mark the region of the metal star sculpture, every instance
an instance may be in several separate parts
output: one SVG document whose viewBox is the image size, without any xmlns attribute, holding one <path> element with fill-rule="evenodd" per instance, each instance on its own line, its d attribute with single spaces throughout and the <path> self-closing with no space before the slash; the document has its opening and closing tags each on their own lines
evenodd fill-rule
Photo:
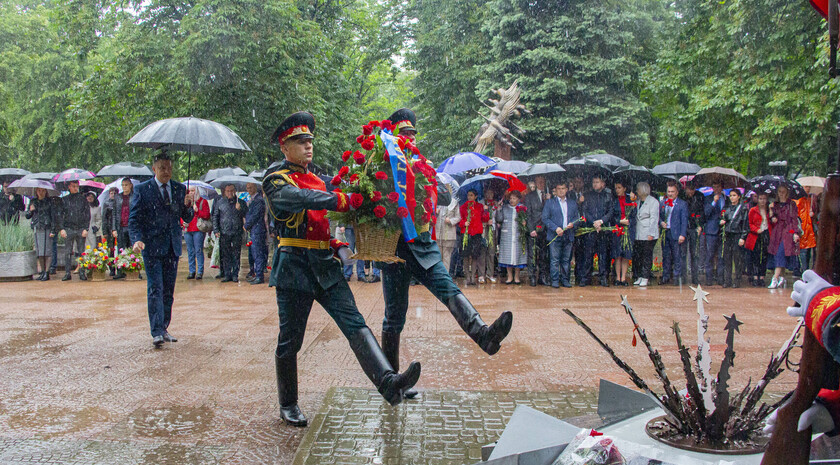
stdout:
<svg viewBox="0 0 840 465">
<path fill-rule="evenodd" d="M 698 348 L 693 364 L 689 349 L 683 343 L 678 323 L 672 325 L 685 378 L 687 395 L 682 395 L 668 377 L 666 368 L 658 351 L 653 348 L 644 330 L 639 324 L 625 295 L 621 296 L 621 305 L 630 319 L 634 333 L 638 334 L 647 351 L 663 390 L 663 394 L 656 394 L 632 367 L 615 354 L 614 350 L 597 336 L 588 325 L 567 308 L 563 310 L 580 326 L 609 354 L 618 366 L 628 374 L 635 385 L 653 397 L 666 414 L 665 421 L 669 427 L 662 429 L 661 437 L 676 440 L 691 438 L 697 446 L 731 448 L 736 449 L 741 446 L 755 446 L 753 440 L 760 437 L 764 419 L 788 399 L 792 392 L 773 405 L 762 404 L 756 408 L 768 383 L 784 371 L 782 365 L 796 343 L 801 323 L 777 354 L 772 354 L 766 372 L 759 382 L 751 389 L 751 381 L 736 396 L 731 396 L 728 390 L 729 373 L 734 364 L 735 353 L 734 346 L 735 332 L 739 333 L 742 322 L 738 321 L 734 313 L 726 317 L 726 349 L 715 382 L 711 383 L 709 345 L 706 335 L 709 317 L 705 314 L 704 303 L 708 303 L 707 293 L 699 286 L 690 288 L 694 291 L 693 300 L 697 302 L 698 322 Z"/>
</svg>

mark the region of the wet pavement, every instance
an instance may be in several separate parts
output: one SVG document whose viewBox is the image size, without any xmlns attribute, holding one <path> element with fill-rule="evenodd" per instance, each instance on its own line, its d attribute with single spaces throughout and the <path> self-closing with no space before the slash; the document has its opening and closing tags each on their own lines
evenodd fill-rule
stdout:
<svg viewBox="0 0 840 465">
<path fill-rule="evenodd" d="M 0 463 L 292 463 L 299 447 L 298 463 L 471 463 L 482 446 L 497 437 L 518 401 L 563 418 L 593 413 L 599 378 L 627 385 L 627 378 L 601 349 L 560 310 L 567 307 L 580 316 L 650 383 L 655 378 L 643 346 L 632 347 L 632 328 L 619 303 L 619 293 L 627 293 L 636 315 L 676 379 L 682 376 L 671 327 L 673 321 L 680 322 L 684 340 L 692 342 L 696 321 L 693 294 L 687 287 L 553 289 L 544 287 L 484 285 L 464 291 L 489 322 L 505 309 L 514 311 L 514 328 L 497 356 L 488 357 L 463 334 L 444 306 L 419 285 L 413 288 L 401 359 L 422 361 L 421 399 L 392 408 L 379 401 L 337 327 L 318 305 L 313 309 L 300 358 L 301 407 L 314 423 L 301 430 L 280 424 L 272 358 L 278 332 L 273 288 L 213 280 L 187 281 L 182 260 L 170 332 L 181 340 L 153 350 L 145 305 L 145 282 L 28 282 L 0 283 L 4 303 L 0 312 Z M 713 368 L 718 366 L 724 350 L 724 314 L 735 313 L 743 325 L 735 343 L 736 356 L 731 385 L 738 387 L 761 376 L 770 357 L 788 337 L 795 323 L 784 313 L 790 290 L 714 288 L 708 298 Z M 355 282 L 350 283 L 359 307 L 375 334 L 379 334 L 384 308 L 381 285 Z M 783 393 L 795 387 L 795 376 L 787 372 L 769 386 L 770 393 Z M 318 459 L 328 448 L 330 461 Z"/>
</svg>

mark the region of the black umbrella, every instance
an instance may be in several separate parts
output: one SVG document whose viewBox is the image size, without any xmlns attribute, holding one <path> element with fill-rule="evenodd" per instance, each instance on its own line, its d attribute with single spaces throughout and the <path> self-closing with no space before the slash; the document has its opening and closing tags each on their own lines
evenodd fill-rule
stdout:
<svg viewBox="0 0 840 465">
<path fill-rule="evenodd" d="M 31 174 L 29 171 L 23 169 L 17 168 L 4 168 L 0 170 L 0 183 L 11 182 L 24 177 L 25 176 Z"/>
<path fill-rule="evenodd" d="M 600 162 L 593 158 L 573 157 L 562 164 L 571 179 L 579 176 L 585 179 L 598 175 L 608 181 L 611 177 L 611 170 L 605 166 Z"/>
<path fill-rule="evenodd" d="M 782 176 L 772 175 L 762 175 L 750 179 L 749 182 L 752 190 L 759 194 L 763 193 L 774 196 L 779 186 L 786 186 L 790 192 L 789 197 L 793 199 L 805 198 L 806 194 L 802 187 L 797 181 L 788 179 Z"/>
<path fill-rule="evenodd" d="M 243 140 L 233 131 L 225 125 L 208 120 L 191 117 L 183 117 L 160 120 L 150 124 L 141 130 L 128 141 L 127 145 L 139 146 L 155 149 L 180 150 L 188 152 L 188 179 L 190 178 L 191 156 L 192 152 L 205 153 L 239 153 L 251 150 Z"/>
<path fill-rule="evenodd" d="M 747 187 L 749 184 L 746 177 L 733 169 L 720 167 L 713 167 L 711 168 L 704 168 L 697 172 L 692 181 L 694 185 L 699 187 L 706 186 L 710 186 L 716 182 L 721 183 L 724 189 L 738 187 Z"/>
<path fill-rule="evenodd" d="M 252 177 L 243 175 L 237 176 L 227 175 L 216 178 L 209 183 L 215 188 L 222 189 L 228 185 L 234 185 L 234 186 L 238 192 L 245 191 L 247 184 L 252 184 L 261 185 L 260 181 Z"/>
<path fill-rule="evenodd" d="M 597 154 L 593 154 L 585 155 L 584 158 L 593 160 L 597 161 L 610 170 L 614 170 L 620 167 L 631 165 L 629 162 L 620 157 L 606 153 L 599 153 Z"/>
<path fill-rule="evenodd" d="M 660 176 L 670 176 L 678 179 L 686 175 L 694 175 L 700 171 L 701 167 L 695 164 L 681 161 L 673 161 L 655 166 L 652 170 L 653 173 Z"/>
<path fill-rule="evenodd" d="M 44 180 L 52 182 L 53 178 L 58 174 L 54 172 L 36 172 L 38 173 L 33 173 L 25 175 L 22 179 L 27 179 Z"/>
<path fill-rule="evenodd" d="M 649 169 L 643 166 L 631 165 L 618 168 L 613 172 L 613 182 L 620 182 L 630 191 L 634 190 L 636 184 L 640 182 L 645 182 L 649 184 L 654 191 L 661 191 L 665 189 L 667 185 L 667 181 L 664 177 L 656 175 Z"/>
<path fill-rule="evenodd" d="M 519 175 L 523 172 L 529 169 L 532 165 L 527 162 L 516 160 L 503 160 L 498 162 L 497 163 L 495 169 L 500 171 L 509 172 Z"/>
<path fill-rule="evenodd" d="M 232 167 L 228 167 L 216 169 L 212 169 L 198 179 L 205 182 L 210 183 L 214 180 L 219 178 L 223 176 L 247 176 L 247 173 L 239 167 L 234 166 Z"/>
<path fill-rule="evenodd" d="M 96 173 L 97 177 L 117 177 L 122 178 L 127 177 L 139 180 L 146 180 L 154 177 L 154 172 L 147 166 L 143 164 L 131 162 L 121 162 L 114 164 L 105 166 Z"/>
</svg>

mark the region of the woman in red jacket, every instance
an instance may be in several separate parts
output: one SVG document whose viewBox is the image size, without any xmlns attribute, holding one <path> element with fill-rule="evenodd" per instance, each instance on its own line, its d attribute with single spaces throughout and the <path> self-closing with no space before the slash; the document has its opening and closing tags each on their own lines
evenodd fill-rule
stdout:
<svg viewBox="0 0 840 465">
<path fill-rule="evenodd" d="M 198 219 L 209 220 L 211 215 L 208 202 L 197 194 L 195 187 L 190 187 L 190 192 L 194 197 L 193 208 L 195 212 L 192 219 L 186 228 L 186 231 L 184 235 L 187 248 L 188 256 L 189 274 L 187 279 L 202 279 L 204 270 L 204 259 L 203 246 L 206 233 L 198 229 Z"/>
<path fill-rule="evenodd" d="M 467 202 L 460 206 L 461 219 L 459 224 L 462 235 L 462 240 L 460 244 L 464 270 L 466 275 L 467 285 L 471 285 L 475 284 L 475 272 L 474 263 L 484 251 L 485 246 L 483 242 L 484 223 L 488 222 L 490 219 L 489 213 L 484 210 L 484 205 L 476 201 L 477 197 L 477 192 L 471 189 L 467 195 Z"/>
<path fill-rule="evenodd" d="M 748 218 L 749 222 L 749 232 L 745 244 L 745 248 L 750 251 L 752 257 L 748 273 L 751 285 L 755 287 L 765 287 L 764 277 L 766 273 L 768 253 L 767 252 L 769 241 L 770 231 L 772 224 L 769 219 L 768 200 L 768 194 L 764 193 L 758 195 L 758 204 L 750 209 Z"/>
</svg>

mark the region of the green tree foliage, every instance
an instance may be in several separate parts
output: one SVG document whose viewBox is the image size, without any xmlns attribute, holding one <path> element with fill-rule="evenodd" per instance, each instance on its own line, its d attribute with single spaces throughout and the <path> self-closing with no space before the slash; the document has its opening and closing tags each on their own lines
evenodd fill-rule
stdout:
<svg viewBox="0 0 840 465">
<path fill-rule="evenodd" d="M 830 141 L 837 115 L 837 87 L 827 76 L 827 52 L 824 22 L 806 2 L 788 2 L 780 0 L 710 0 L 706 1 L 680 1 L 673 4 L 674 21 L 666 30 L 671 39 L 644 73 L 645 101 L 649 103 L 659 126 L 656 142 L 656 161 L 679 159 L 695 161 L 703 165 L 726 165 L 753 175 L 768 171 L 767 162 L 774 160 L 789 160 L 792 174 L 800 170 L 824 172 L 826 155 L 833 150 Z"/>
<path fill-rule="evenodd" d="M 493 0 L 489 6 L 492 13 L 483 26 L 484 34 L 490 38 L 489 63 L 482 67 L 482 78 L 476 91 L 478 98 L 487 98 L 489 89 L 509 86 L 517 78 L 522 89 L 522 102 L 533 114 L 515 123 L 527 132 L 523 137 L 524 145 L 512 154 L 516 158 L 537 161 L 561 161 L 573 156 L 600 149 L 632 160 L 649 150 L 649 121 L 647 107 L 640 101 L 641 85 L 639 76 L 646 59 L 650 59 L 657 22 L 661 19 L 660 2 L 635 1 L 594 3 L 580 0 Z"/>
</svg>

